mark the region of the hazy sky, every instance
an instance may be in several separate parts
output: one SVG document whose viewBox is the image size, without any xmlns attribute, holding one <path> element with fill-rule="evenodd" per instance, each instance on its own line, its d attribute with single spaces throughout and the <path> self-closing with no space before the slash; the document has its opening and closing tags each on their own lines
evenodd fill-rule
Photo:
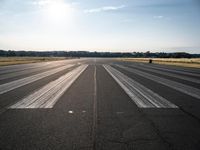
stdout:
<svg viewBox="0 0 200 150">
<path fill-rule="evenodd" d="M 111 51 L 163 51 L 167 52 L 174 51 L 184 51 L 194 53 L 200 53 L 200 4 L 199 0 L 0 0 L 0 49 L 27 50 L 68 50 Z"/>
</svg>

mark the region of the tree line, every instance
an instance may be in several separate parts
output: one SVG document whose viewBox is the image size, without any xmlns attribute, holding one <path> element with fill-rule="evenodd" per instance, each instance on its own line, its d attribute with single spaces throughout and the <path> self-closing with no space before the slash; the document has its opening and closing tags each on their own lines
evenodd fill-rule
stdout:
<svg viewBox="0 0 200 150">
<path fill-rule="evenodd" d="M 21 51 L 7 50 L 9 51 L 4 50 L 0 50 L 0 56 L 3 57 L 126 57 L 145 58 L 200 58 L 200 54 L 191 54 L 183 52 L 166 53 L 162 52 L 149 52 L 151 51 L 143 52 L 98 52 L 80 51 Z"/>
</svg>

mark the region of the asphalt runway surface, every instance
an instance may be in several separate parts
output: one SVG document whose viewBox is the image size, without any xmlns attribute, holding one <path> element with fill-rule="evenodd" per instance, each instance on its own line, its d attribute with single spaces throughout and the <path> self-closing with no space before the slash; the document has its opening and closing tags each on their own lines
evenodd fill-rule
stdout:
<svg viewBox="0 0 200 150">
<path fill-rule="evenodd" d="M 200 150 L 200 69 L 188 68 L 164 65 L 127 62 L 112 59 L 86 58 L 68 60 L 40 63 L 17 65 L 0 67 L 0 149 L 5 150 L 9 149 L 26 150 L 106 150 Z"/>
</svg>

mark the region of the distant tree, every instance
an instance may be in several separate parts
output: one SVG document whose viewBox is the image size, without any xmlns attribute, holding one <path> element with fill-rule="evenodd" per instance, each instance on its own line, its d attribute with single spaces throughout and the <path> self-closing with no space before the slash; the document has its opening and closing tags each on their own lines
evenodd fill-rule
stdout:
<svg viewBox="0 0 200 150">
<path fill-rule="evenodd" d="M 40 57 L 139 57 L 159 58 L 200 58 L 200 54 L 191 54 L 183 52 L 171 53 L 162 53 L 164 52 L 156 53 L 151 53 L 150 51 L 144 52 L 146 53 L 140 52 L 127 53 L 113 52 L 99 52 L 77 51 L 24 51 L 22 50 L 18 51 L 14 51 L 10 50 L 8 51 L 0 50 L 0 56 L 4 56 L 2 57 L 8 56 L 12 57 L 15 56 L 19 56 L 24 57 L 22 56 Z"/>
</svg>

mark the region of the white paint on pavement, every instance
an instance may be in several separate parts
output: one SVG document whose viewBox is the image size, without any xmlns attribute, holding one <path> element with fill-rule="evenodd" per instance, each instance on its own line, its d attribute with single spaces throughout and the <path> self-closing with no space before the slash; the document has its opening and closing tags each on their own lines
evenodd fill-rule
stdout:
<svg viewBox="0 0 200 150">
<path fill-rule="evenodd" d="M 12 109 L 16 109 L 33 108 L 52 108 L 58 100 L 63 94 L 72 84 L 80 75 L 87 67 L 87 65 L 82 65 L 62 76 L 56 80 L 51 82 L 40 89 L 36 91 L 10 107 Z"/>
<path fill-rule="evenodd" d="M 200 90 L 196 88 L 180 83 L 173 81 L 160 77 L 147 73 L 146 72 L 131 68 L 120 65 L 115 65 L 123 69 L 143 77 L 156 82 L 164 85 L 181 92 L 191 96 L 195 98 L 200 99 Z"/>
<path fill-rule="evenodd" d="M 70 111 L 67 112 L 70 114 L 74 113 L 74 112 L 70 110 Z"/>
<path fill-rule="evenodd" d="M 115 80 L 129 96 L 136 104 L 138 107 L 143 108 L 178 108 L 177 106 L 172 103 L 168 101 L 164 98 L 155 93 L 149 89 L 148 89 L 139 83 L 130 78 L 109 65 L 104 65 L 104 67 L 107 71 Z"/>
<path fill-rule="evenodd" d="M 64 66 L 54 69 L 41 73 L 35 75 L 20 79 L 13 81 L 0 85 L 0 94 L 2 94 L 15 89 L 28 84 L 36 81 L 51 75 L 61 71 L 69 68 L 75 65 L 70 64 L 65 66 Z"/>
<path fill-rule="evenodd" d="M 146 68 L 142 67 L 143 68 L 136 66 L 134 66 L 130 65 L 130 66 L 140 69 L 148 71 L 153 72 L 160 74 L 162 74 L 168 76 L 173 77 L 187 81 L 195 83 L 198 83 L 199 85 L 200 81 L 199 79 L 197 79 L 193 78 L 184 76 L 171 73 L 165 71 L 161 71 L 153 69 Z"/>
<path fill-rule="evenodd" d="M 166 68 L 162 66 L 163 67 L 159 66 L 154 66 L 150 65 L 152 66 L 149 65 L 149 66 L 142 64 L 143 65 L 146 67 L 158 70 L 166 71 L 174 73 L 177 73 L 183 75 L 187 75 L 191 76 L 200 77 L 200 74 L 188 72 L 184 70 L 181 69 L 181 70 L 172 69 Z"/>
<path fill-rule="evenodd" d="M 29 76 L 27 75 L 32 73 L 34 74 L 38 74 L 37 72 L 41 71 L 45 69 L 46 71 L 49 70 L 56 68 L 58 68 L 64 66 L 64 64 L 56 63 L 54 64 L 44 65 L 40 65 L 40 66 L 29 69 L 25 69 L 20 71 L 12 71 L 11 73 L 7 73 L 2 75 L 0 75 L 0 80 L 3 80 L 11 78 L 16 77 L 23 75 Z"/>
</svg>

